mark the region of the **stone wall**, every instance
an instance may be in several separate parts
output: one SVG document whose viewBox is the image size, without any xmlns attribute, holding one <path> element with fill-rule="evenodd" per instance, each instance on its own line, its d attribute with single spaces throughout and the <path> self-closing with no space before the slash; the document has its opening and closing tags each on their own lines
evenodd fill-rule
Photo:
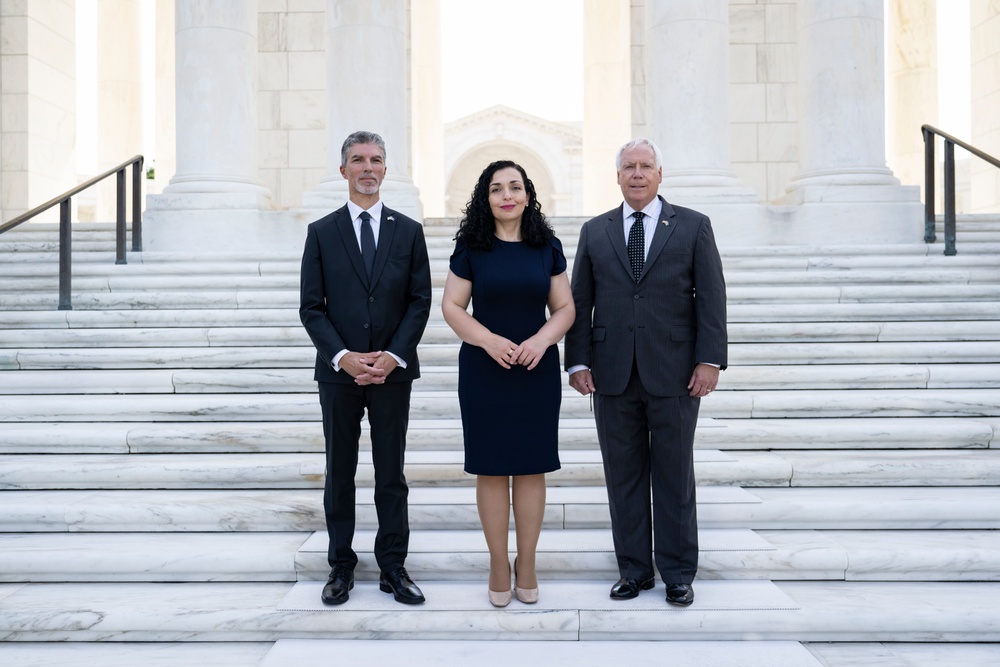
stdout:
<svg viewBox="0 0 1000 667">
<path fill-rule="evenodd" d="M 798 171 L 797 138 L 797 89 L 796 2 L 758 2 L 754 0 L 730 0 L 730 127 L 732 168 L 744 183 L 756 190 L 761 201 L 775 201 L 783 195 L 788 184 Z"/>
<path fill-rule="evenodd" d="M 327 146 L 326 123 L 326 61 L 324 41 L 326 0 L 259 0 L 258 120 L 260 177 L 270 190 L 278 208 L 301 207 L 303 193 L 315 188 L 326 173 Z"/>
</svg>

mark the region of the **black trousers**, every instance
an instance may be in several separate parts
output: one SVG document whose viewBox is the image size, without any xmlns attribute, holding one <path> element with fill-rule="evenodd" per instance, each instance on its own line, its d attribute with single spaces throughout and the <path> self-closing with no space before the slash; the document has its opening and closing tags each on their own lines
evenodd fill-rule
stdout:
<svg viewBox="0 0 1000 667">
<path fill-rule="evenodd" d="M 352 546 L 356 520 L 356 493 L 355 476 L 357 468 L 362 417 L 367 410 L 372 442 L 372 456 L 375 473 L 375 502 L 378 524 L 374 553 L 380 570 L 387 571 L 404 564 L 408 549 L 409 532 L 407 499 L 408 489 L 403 470 L 412 381 L 360 386 L 355 384 L 318 382 L 326 447 L 326 479 L 324 497 L 324 507 L 329 538 L 328 559 L 331 567 L 339 565 L 353 570 L 359 560 Z"/>
<path fill-rule="evenodd" d="M 621 577 L 644 579 L 654 576 L 653 560 L 665 583 L 691 583 L 697 571 L 698 546 L 695 480 L 693 461 L 693 445 L 700 400 L 686 395 L 675 397 L 652 397 L 642 386 L 635 367 L 624 393 L 612 396 L 595 394 L 595 417 L 606 478 L 615 550 Z"/>
</svg>

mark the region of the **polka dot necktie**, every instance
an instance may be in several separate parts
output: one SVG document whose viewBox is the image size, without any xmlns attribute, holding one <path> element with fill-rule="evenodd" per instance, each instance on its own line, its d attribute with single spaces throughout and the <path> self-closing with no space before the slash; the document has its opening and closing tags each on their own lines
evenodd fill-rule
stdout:
<svg viewBox="0 0 1000 667">
<path fill-rule="evenodd" d="M 638 211 L 633 214 L 635 220 L 630 229 L 628 239 L 628 255 L 633 275 L 635 281 L 638 282 L 643 268 L 645 251 L 643 220 L 645 213 Z"/>
<path fill-rule="evenodd" d="M 376 249 L 373 231 L 370 221 L 372 216 L 366 211 L 364 211 L 359 215 L 362 222 L 360 239 L 363 263 L 369 282 L 372 277 Z"/>
</svg>

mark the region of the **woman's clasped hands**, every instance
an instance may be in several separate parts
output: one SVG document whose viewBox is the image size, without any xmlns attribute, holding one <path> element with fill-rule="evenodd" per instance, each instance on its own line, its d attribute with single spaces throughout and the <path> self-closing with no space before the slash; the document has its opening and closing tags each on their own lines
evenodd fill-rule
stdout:
<svg viewBox="0 0 1000 667">
<path fill-rule="evenodd" d="M 535 336 L 531 337 L 520 344 L 516 344 L 503 336 L 493 335 L 484 347 L 487 353 L 503 368 L 508 369 L 515 365 L 526 366 L 528 370 L 534 369 L 542 358 L 548 346 L 537 340 Z"/>
</svg>

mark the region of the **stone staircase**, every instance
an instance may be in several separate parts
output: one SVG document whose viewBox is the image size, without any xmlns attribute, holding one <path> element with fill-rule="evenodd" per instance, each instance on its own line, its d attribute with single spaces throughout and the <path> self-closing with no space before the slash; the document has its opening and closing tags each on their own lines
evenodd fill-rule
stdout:
<svg viewBox="0 0 1000 667">
<path fill-rule="evenodd" d="M 311 345 L 297 319 L 298 254 L 132 253 L 123 267 L 114 265 L 114 232 L 108 225 L 75 225 L 73 311 L 58 311 L 55 227 L 37 223 L 0 236 L 0 639 L 0 663 L 14 665 L 314 665 L 336 658 L 371 664 L 451 665 L 564 664 L 663 664 L 698 660 L 705 665 L 1000 665 L 1000 262 L 1000 220 L 962 219 L 956 257 L 942 257 L 940 245 L 727 248 L 723 252 L 729 290 L 730 366 L 712 397 L 703 401 L 696 453 L 702 550 L 696 603 L 683 611 L 663 604 L 662 588 L 622 604 L 608 599 L 608 587 L 617 578 L 600 460 L 589 401 L 566 387 L 561 418 L 561 470 L 550 475 L 545 524 L 539 547 L 540 603 L 493 610 L 484 595 L 488 556 L 476 514 L 473 479 L 464 473 L 456 381 L 457 340 L 440 317 L 440 299 L 455 221 L 427 222 L 436 300 L 420 350 L 424 375 L 414 386 L 407 460 L 412 536 L 408 568 L 429 598 L 424 606 L 404 609 L 376 589 L 372 469 L 363 454 L 359 475 L 359 583 L 344 607 L 323 608 L 318 593 L 327 572 L 322 504 L 323 448 Z M 571 259 L 580 219 L 557 219 L 557 231 Z"/>
</svg>

